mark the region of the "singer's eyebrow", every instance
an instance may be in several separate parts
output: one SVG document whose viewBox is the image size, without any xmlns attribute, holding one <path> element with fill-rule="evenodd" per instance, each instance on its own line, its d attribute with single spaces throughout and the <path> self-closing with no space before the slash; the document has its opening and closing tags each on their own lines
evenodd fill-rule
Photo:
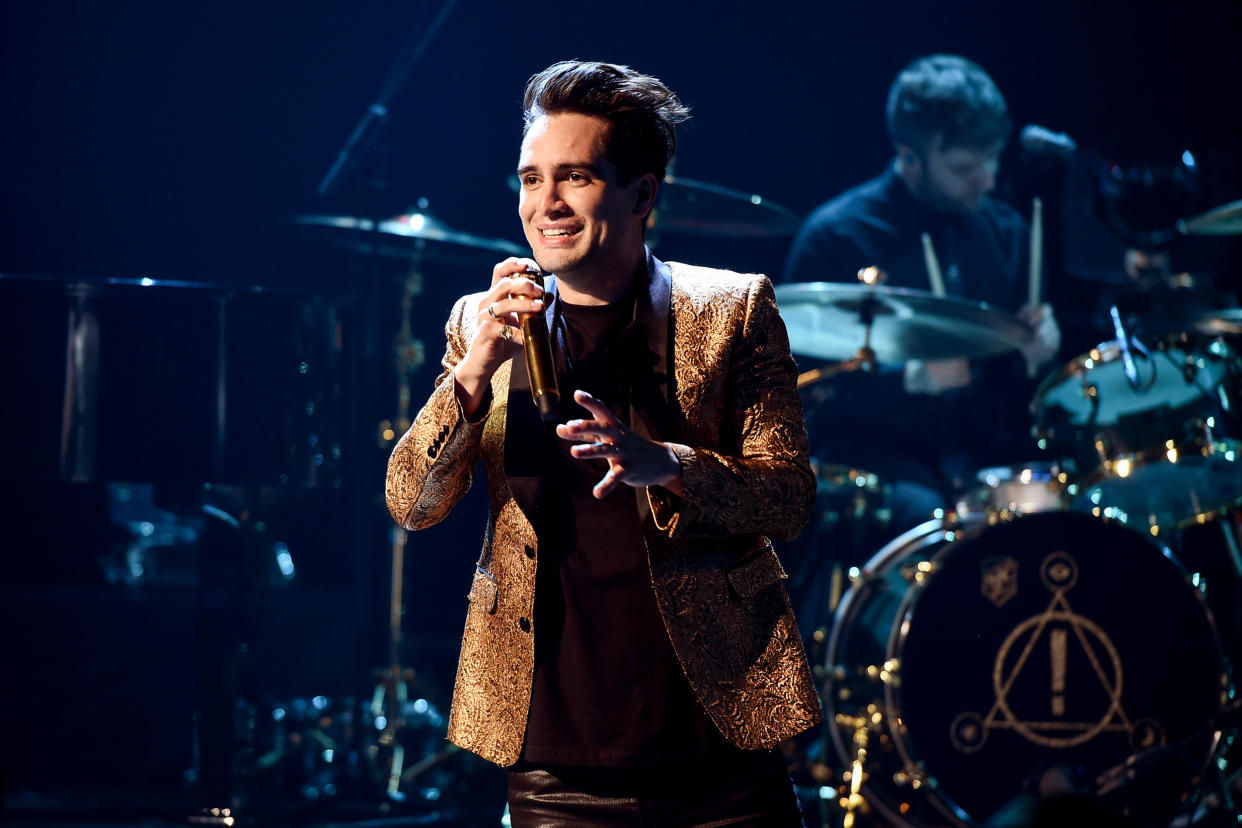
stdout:
<svg viewBox="0 0 1242 828">
<path fill-rule="evenodd" d="M 580 162 L 578 163 L 566 163 L 560 164 L 553 168 L 555 173 L 562 173 L 573 170 L 584 170 L 597 177 L 603 177 L 602 169 L 590 162 Z M 516 172 L 517 175 L 521 176 L 527 173 L 537 172 L 535 165 L 527 165 L 519 168 Z"/>
</svg>

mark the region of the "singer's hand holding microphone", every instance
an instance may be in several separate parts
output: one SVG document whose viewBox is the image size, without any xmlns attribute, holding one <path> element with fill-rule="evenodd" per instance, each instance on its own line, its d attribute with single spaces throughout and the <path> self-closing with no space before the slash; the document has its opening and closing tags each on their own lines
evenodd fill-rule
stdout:
<svg viewBox="0 0 1242 828">
<path fill-rule="evenodd" d="M 510 257 L 493 268 L 492 286 L 480 302 L 475 331 L 466 354 L 454 371 L 458 398 L 468 419 L 476 417 L 484 400 L 493 373 L 519 350 L 524 350 L 533 401 L 545 423 L 560 420 L 560 399 L 544 316 L 542 275 L 535 261 Z M 575 444 L 570 453 L 580 460 L 607 460 L 608 471 L 594 488 L 594 497 L 602 498 L 621 486 L 639 487 L 659 484 L 679 496 L 682 492 L 681 464 L 669 445 L 647 439 L 631 431 L 604 403 L 580 389 L 573 393 L 574 401 L 592 414 L 590 419 L 574 419 L 555 427 L 559 437 Z"/>
<path fill-rule="evenodd" d="M 529 259 L 510 258 L 494 266 L 491 287 L 479 304 L 475 330 L 465 356 L 455 369 L 458 398 L 467 417 L 473 418 L 484 400 L 492 376 L 502 364 L 523 348 L 524 340 L 521 314 L 543 314 L 543 289 L 536 281 L 523 275 L 528 271 L 537 272 L 539 267 Z"/>
</svg>

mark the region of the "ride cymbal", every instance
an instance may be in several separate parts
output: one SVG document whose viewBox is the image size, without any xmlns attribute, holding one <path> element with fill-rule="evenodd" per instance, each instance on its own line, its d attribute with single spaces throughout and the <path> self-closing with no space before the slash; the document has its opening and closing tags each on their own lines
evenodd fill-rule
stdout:
<svg viewBox="0 0 1242 828">
<path fill-rule="evenodd" d="M 776 287 L 776 294 L 794 354 L 837 361 L 852 358 L 866 341 L 879 363 L 898 363 L 913 359 L 938 359 L 992 356 L 1029 344 L 1033 334 L 1030 326 L 1013 316 L 980 303 L 954 297 L 938 297 L 927 292 L 904 288 L 827 282 L 785 284 Z"/>
</svg>

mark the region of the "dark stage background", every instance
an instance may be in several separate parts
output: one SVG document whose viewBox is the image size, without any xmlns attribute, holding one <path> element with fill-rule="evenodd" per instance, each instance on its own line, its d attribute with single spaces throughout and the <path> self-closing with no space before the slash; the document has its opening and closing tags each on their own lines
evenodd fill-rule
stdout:
<svg viewBox="0 0 1242 828">
<path fill-rule="evenodd" d="M 380 87 L 403 42 L 429 25 L 441 7 L 421 2 L 90 3 L 9 1 L 0 10 L 0 112 L 4 113 L 0 274 L 180 281 L 216 287 L 153 286 L 150 294 L 107 291 L 106 341 L 114 357 L 99 390 L 121 411 L 97 439 L 105 457 L 89 481 L 67 485 L 56 472 L 67 300 L 56 285 L 18 279 L 1 295 L 5 441 L 15 448 L 7 472 L 0 584 L 5 632 L 0 759 L 7 790 L 182 790 L 194 761 L 194 712 L 205 682 L 203 618 L 217 612 L 252 642 L 249 698 L 260 700 L 260 716 L 294 698 L 366 698 L 387 655 L 388 519 L 382 507 L 383 461 L 378 422 L 397 413 L 392 347 L 405 262 L 353 256 L 288 221 L 298 214 L 391 216 L 426 200 L 430 212 L 457 231 L 522 242 L 509 184 L 520 136 L 520 97 L 526 77 L 556 60 L 579 57 L 626 63 L 666 80 L 696 112 L 679 136 L 677 175 L 762 195 L 803 215 L 830 196 L 878 172 L 889 157 L 883 119 L 885 91 L 899 67 L 933 51 L 967 54 L 991 73 L 1007 98 L 1015 125 L 1038 123 L 1074 136 L 1080 147 L 1126 163 L 1175 164 L 1187 149 L 1200 161 L 1205 191 L 1187 214 L 1237 198 L 1242 115 L 1236 96 L 1242 5 L 1233 2 L 971 3 L 640 3 L 562 6 L 460 1 L 389 103 L 390 117 L 325 197 L 315 189 Z M 416 669 L 424 694 L 444 712 L 486 505 L 477 488 L 447 524 L 409 538 L 402 663 Z M 446 311 L 456 295 L 487 283 L 493 255 L 470 265 L 427 258 L 411 319 L 431 363 L 414 373 L 415 407 L 431 387 Z M 1050 199 L 1050 291 L 1072 297 L 1080 288 L 1056 224 L 1065 171 L 1055 159 L 1031 159 L 1008 152 L 999 191 L 1028 213 L 1032 193 Z M 174 529 L 192 512 L 201 548 L 171 544 L 149 558 L 146 579 L 125 576 L 133 529 L 124 527 L 110 481 L 154 484 L 146 495 Z M 657 252 L 665 259 L 779 273 L 789 239 L 701 239 L 664 233 Z M 208 500 L 234 516 L 244 512 L 240 558 L 212 573 L 211 519 L 201 515 L 202 483 L 218 484 Z M 223 458 L 211 458 L 214 360 L 222 346 L 231 355 L 230 440 Z M 1237 252 L 1219 244 L 1186 254 L 1225 286 L 1239 284 Z M 273 550 L 286 543 L 299 568 L 293 580 L 279 573 Z M 233 340 L 218 342 L 219 297 L 226 296 Z M 308 433 L 325 442 L 326 462 L 304 447 Z M 201 596 L 215 583 L 226 609 Z"/>
</svg>

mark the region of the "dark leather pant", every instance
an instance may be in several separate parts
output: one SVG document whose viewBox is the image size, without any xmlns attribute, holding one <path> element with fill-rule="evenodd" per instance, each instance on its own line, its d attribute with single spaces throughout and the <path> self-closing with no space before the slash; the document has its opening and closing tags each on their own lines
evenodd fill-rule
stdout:
<svg viewBox="0 0 1242 828">
<path fill-rule="evenodd" d="M 684 769 L 643 772 L 620 769 L 561 767 L 518 767 L 509 773 L 508 800 L 512 828 L 549 828 L 553 826 L 642 826 L 646 828 L 677 826 L 752 826 L 800 828 L 804 825 L 797 799 L 781 753 L 774 750 L 748 753 L 745 760 L 722 766 L 688 764 Z"/>
</svg>

